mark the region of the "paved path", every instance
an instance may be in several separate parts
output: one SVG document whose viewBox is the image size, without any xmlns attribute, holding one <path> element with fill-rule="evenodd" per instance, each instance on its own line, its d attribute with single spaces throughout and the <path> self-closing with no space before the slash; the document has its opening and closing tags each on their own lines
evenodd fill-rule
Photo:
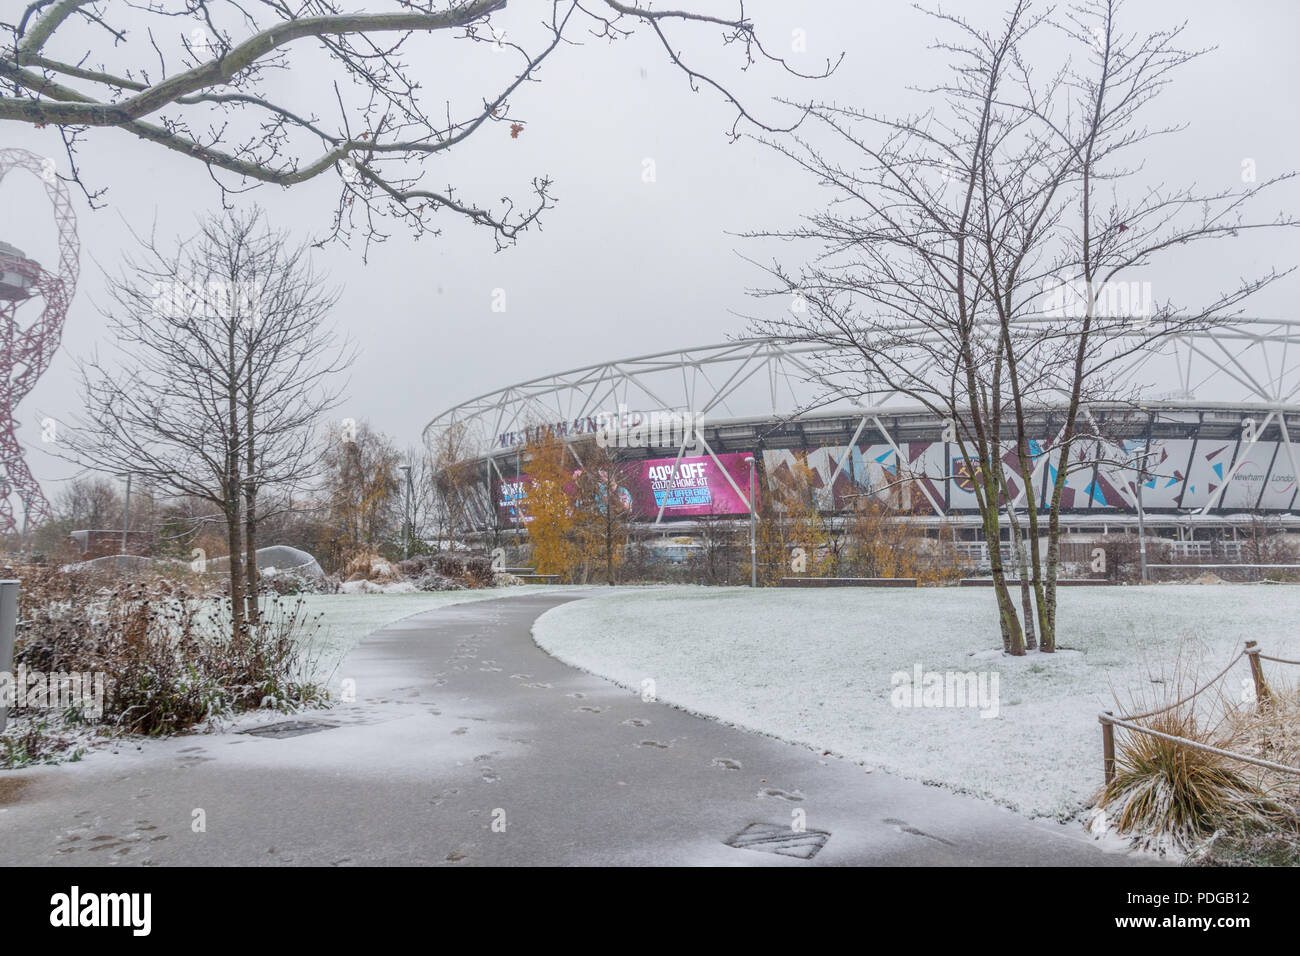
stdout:
<svg viewBox="0 0 1300 956">
<path fill-rule="evenodd" d="M 338 725 L 320 732 L 280 739 L 229 733 L 187 736 L 96 754 L 80 763 L 0 774 L 0 864 L 111 865 L 613 864 L 814 865 L 1121 865 L 1148 861 L 1099 849 L 1077 828 L 1030 820 L 991 805 L 897 778 L 655 703 L 553 660 L 532 643 L 529 628 L 539 613 L 581 595 L 537 594 L 447 607 L 401 621 L 372 634 L 346 658 L 338 676 L 356 681 L 357 702 L 302 717 Z M 807 829 L 831 834 L 813 859 L 728 846 L 724 842 L 743 831 L 791 854 L 807 853 L 812 837 L 792 832 L 796 811 L 803 811 Z M 192 822 L 201 809 L 207 831 L 195 833 Z"/>
</svg>

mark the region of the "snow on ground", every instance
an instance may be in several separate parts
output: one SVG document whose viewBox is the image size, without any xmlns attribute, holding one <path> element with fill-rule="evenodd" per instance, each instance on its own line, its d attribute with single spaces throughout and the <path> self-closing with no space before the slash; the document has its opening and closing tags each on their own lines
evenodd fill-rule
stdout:
<svg viewBox="0 0 1300 956">
<path fill-rule="evenodd" d="M 650 679 L 658 699 L 744 727 L 843 755 L 864 764 L 995 801 L 1027 814 L 1065 819 L 1078 816 L 1102 780 L 1100 709 L 1126 710 L 1134 692 L 1151 695 L 1151 675 L 1168 674 L 1176 657 L 1198 662 L 1201 680 L 1215 675 L 1247 639 L 1256 639 L 1266 654 L 1300 658 L 1300 586 L 1163 585 L 1144 587 L 1063 588 L 1060 593 L 1059 644 L 1071 652 L 1014 658 L 1001 654 L 992 589 L 767 589 L 686 587 L 619 593 L 562 605 L 544 614 L 533 627 L 536 643 L 561 660 L 644 692 Z M 976 707 L 893 706 L 893 675 L 923 672 L 977 672 L 990 692 L 997 677 L 997 716 L 982 717 Z M 1228 676 L 1226 686 L 1236 692 L 1249 677 L 1244 660 Z"/>
<path fill-rule="evenodd" d="M 309 619 L 319 614 L 320 627 L 311 642 L 309 653 L 316 661 L 317 679 L 328 680 L 332 690 L 337 690 L 337 667 L 347 653 L 370 633 L 401 619 L 439 608 L 467 602 L 503 598 L 540 590 L 555 591 L 555 585 L 521 585 L 508 587 L 458 591 L 336 594 L 305 594 L 301 596 Z M 281 599 L 290 607 L 299 598 L 289 597 Z"/>
</svg>

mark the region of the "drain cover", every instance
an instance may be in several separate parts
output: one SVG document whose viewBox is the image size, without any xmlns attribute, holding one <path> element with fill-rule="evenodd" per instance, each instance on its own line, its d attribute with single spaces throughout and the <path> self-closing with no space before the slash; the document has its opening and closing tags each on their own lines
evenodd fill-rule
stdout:
<svg viewBox="0 0 1300 956">
<path fill-rule="evenodd" d="M 794 831 L 787 825 L 752 823 L 724 843 L 733 847 L 771 853 L 803 859 L 811 859 L 823 848 L 831 834 L 827 831 L 814 830 Z"/>
<path fill-rule="evenodd" d="M 254 728 L 239 732 L 244 734 L 276 738 L 285 738 L 299 736 L 333 728 L 338 725 L 321 722 L 287 721 Z"/>
</svg>

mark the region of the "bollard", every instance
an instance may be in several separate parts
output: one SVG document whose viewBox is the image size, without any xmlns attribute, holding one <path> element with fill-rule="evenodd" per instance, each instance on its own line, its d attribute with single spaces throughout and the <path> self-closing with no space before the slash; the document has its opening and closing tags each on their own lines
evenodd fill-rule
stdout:
<svg viewBox="0 0 1300 956">
<path fill-rule="evenodd" d="M 1255 641 L 1245 641 L 1245 652 L 1248 656 L 1255 687 L 1257 704 L 1268 704 L 1270 693 L 1265 681 L 1259 656 L 1260 652 Z"/>
<path fill-rule="evenodd" d="M 16 693 L 16 687 L 13 682 L 13 658 L 17 618 L 19 587 L 20 582 L 16 580 L 0 580 L 0 675 L 9 678 L 1 683 L 5 690 L 0 696 L 0 733 L 5 730 L 8 714 L 8 698 L 12 693 Z"/>
<path fill-rule="evenodd" d="M 1110 719 L 1114 715 L 1110 710 L 1098 717 L 1103 729 L 1103 751 L 1105 784 L 1109 785 L 1115 777 L 1115 763 L 1114 730 L 1113 724 Z"/>
</svg>

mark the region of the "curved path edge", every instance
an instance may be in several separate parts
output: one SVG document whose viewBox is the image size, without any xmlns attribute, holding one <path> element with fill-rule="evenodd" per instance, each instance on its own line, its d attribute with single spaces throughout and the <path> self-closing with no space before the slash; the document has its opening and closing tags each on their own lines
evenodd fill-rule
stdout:
<svg viewBox="0 0 1300 956">
<path fill-rule="evenodd" d="M 1032 820 L 978 800 L 863 768 L 851 762 L 659 703 L 553 658 L 532 641 L 532 624 L 546 610 L 584 595 L 534 593 L 448 606 L 402 619 L 373 632 L 345 657 L 337 676 L 356 681 L 357 701 L 293 718 L 327 726 L 300 736 L 278 738 L 226 732 L 133 743 L 74 764 L 0 773 L 0 864 L 95 865 L 1119 865 L 1152 863 L 1149 857 L 1100 850 L 1079 828 Z"/>
</svg>

